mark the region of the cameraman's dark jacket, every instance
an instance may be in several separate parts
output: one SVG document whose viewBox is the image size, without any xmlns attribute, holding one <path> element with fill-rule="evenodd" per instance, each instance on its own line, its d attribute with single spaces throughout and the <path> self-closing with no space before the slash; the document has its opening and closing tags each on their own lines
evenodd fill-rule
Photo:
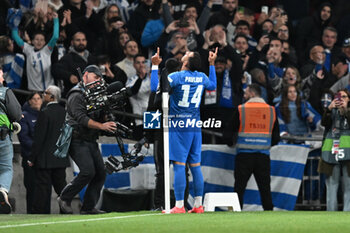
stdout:
<svg viewBox="0 0 350 233">
<path fill-rule="evenodd" d="M 6 114 L 8 119 L 10 122 L 14 122 L 14 121 L 18 122 L 20 121 L 22 117 L 22 113 L 21 106 L 18 102 L 12 90 L 5 87 L 0 83 L 0 87 L 5 95 L 4 97 L 0 98 L 0 103 L 1 111 L 2 111 Z M 4 125 L 6 124 L 0 122 L 0 127 L 2 126 L 9 127 L 8 125 Z"/>
<path fill-rule="evenodd" d="M 86 141 L 97 141 L 99 134 L 99 130 L 88 128 L 88 122 L 90 119 L 101 122 L 101 115 L 103 115 L 98 112 L 90 113 L 89 114 L 86 108 L 87 104 L 83 93 L 84 91 L 80 83 L 73 88 L 69 91 L 68 96 L 67 111 L 67 115 L 66 119 L 67 119 L 69 125 L 70 125 L 74 128 L 73 132 L 72 139 L 78 139 Z"/>
</svg>

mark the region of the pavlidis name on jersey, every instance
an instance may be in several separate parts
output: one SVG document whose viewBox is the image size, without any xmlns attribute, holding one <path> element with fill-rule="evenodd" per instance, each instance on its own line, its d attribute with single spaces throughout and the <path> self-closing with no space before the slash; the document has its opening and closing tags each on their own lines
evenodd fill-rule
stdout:
<svg viewBox="0 0 350 233">
<path fill-rule="evenodd" d="M 188 118 L 186 119 L 176 119 L 172 118 L 174 119 L 169 119 L 168 122 L 164 121 L 164 128 L 221 128 L 222 122 L 219 120 L 214 119 L 216 118 L 210 118 L 204 121 L 195 119 Z"/>
<path fill-rule="evenodd" d="M 186 76 L 185 78 L 185 82 L 197 83 L 201 83 L 203 79 L 202 77 L 190 77 Z"/>
</svg>

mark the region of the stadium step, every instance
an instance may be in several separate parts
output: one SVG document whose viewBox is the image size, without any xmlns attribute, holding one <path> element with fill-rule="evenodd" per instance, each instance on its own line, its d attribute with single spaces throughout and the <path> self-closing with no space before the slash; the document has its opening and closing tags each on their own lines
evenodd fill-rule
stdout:
<svg viewBox="0 0 350 233">
<path fill-rule="evenodd" d="M 217 193 L 211 192 L 213 193 L 206 193 L 204 199 L 204 204 L 203 204 L 205 212 L 210 212 L 215 211 L 215 207 L 229 207 L 233 209 L 233 211 L 241 212 L 241 209 L 237 193 L 233 192 L 229 193 Z"/>
</svg>

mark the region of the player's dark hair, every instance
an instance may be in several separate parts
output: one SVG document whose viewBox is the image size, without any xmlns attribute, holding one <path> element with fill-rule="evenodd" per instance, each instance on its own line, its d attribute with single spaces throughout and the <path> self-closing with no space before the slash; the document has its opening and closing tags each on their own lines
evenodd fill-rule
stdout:
<svg viewBox="0 0 350 233">
<path fill-rule="evenodd" d="M 188 64 L 188 69 L 191 71 L 197 71 L 201 70 L 201 58 L 199 53 L 197 52 L 193 52 L 193 56 L 191 57 L 189 57 Z"/>
</svg>

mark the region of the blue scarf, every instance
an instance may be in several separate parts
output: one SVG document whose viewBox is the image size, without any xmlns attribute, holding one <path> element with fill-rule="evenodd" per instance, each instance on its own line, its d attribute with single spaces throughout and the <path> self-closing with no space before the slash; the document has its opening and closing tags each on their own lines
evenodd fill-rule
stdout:
<svg viewBox="0 0 350 233">
<path fill-rule="evenodd" d="M 223 83 L 220 98 L 220 106 L 228 108 L 232 108 L 233 106 L 232 98 L 233 100 L 232 92 L 232 88 L 231 81 L 229 75 L 229 71 L 226 69 L 224 73 L 223 79 Z"/>
</svg>

